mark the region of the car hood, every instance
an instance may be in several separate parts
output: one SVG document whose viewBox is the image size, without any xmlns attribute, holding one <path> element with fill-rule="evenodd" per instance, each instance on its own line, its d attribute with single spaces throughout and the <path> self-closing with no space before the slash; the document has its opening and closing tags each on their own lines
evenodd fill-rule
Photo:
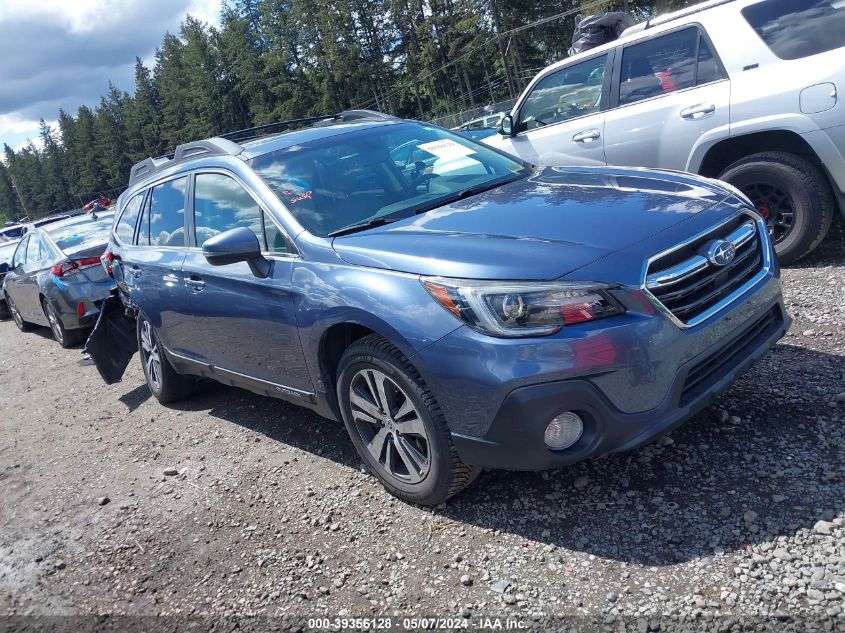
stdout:
<svg viewBox="0 0 845 633">
<path fill-rule="evenodd" d="M 586 168 L 542 168 L 529 177 L 388 225 L 333 239 L 333 248 L 344 261 L 352 264 L 426 275 L 487 279 L 553 280 L 607 255 L 642 242 L 706 210 L 732 194 L 716 182 L 682 173 L 636 169 Z"/>
</svg>

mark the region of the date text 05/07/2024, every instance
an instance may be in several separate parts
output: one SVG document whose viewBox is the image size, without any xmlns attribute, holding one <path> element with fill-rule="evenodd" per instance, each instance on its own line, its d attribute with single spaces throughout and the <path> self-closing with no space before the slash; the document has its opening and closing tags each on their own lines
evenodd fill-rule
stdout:
<svg viewBox="0 0 845 633">
<path fill-rule="evenodd" d="M 522 619 L 506 617 L 445 618 L 429 617 L 362 617 L 358 618 L 340 617 L 308 618 L 308 629 L 316 631 L 374 630 L 389 630 L 393 629 L 411 631 L 450 631 L 464 629 L 478 631 L 523 630 L 528 627 Z"/>
</svg>

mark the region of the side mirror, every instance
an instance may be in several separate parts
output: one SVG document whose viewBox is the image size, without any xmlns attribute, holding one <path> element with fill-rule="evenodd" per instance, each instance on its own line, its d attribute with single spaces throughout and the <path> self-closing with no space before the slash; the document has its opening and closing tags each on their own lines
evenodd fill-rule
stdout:
<svg viewBox="0 0 845 633">
<path fill-rule="evenodd" d="M 5 262 L 1 262 L 3 263 L 0 263 L 0 275 L 5 275 L 9 270 L 9 264 Z"/>
<path fill-rule="evenodd" d="M 245 227 L 239 227 L 219 234 L 207 240 L 203 245 L 203 254 L 210 265 L 221 266 L 244 261 L 249 265 L 251 271 L 256 277 L 265 278 L 269 276 L 272 263 L 261 255 L 261 248 L 257 236 L 249 229 Z"/>
<path fill-rule="evenodd" d="M 497 132 L 501 135 L 506 136 L 513 136 L 513 119 L 512 115 L 508 114 L 503 117 L 499 124 L 497 128 Z"/>
</svg>

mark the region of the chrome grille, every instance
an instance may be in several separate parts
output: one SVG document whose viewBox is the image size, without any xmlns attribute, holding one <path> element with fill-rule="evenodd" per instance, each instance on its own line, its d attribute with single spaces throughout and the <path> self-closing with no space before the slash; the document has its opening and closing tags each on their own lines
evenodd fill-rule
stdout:
<svg viewBox="0 0 845 633">
<path fill-rule="evenodd" d="M 730 296 L 752 280 L 763 268 L 765 258 L 757 221 L 750 216 L 742 215 L 715 229 L 697 237 L 691 241 L 655 258 L 649 264 L 645 288 L 677 319 L 687 325 L 695 325 L 715 310 L 730 302 Z M 734 258 L 724 265 L 718 265 L 712 260 L 719 259 L 713 249 L 726 242 L 733 246 Z"/>
</svg>

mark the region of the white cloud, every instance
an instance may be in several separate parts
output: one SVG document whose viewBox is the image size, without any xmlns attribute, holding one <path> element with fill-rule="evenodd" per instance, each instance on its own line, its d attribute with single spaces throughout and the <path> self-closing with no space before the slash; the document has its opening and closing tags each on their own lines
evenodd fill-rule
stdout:
<svg viewBox="0 0 845 633">
<path fill-rule="evenodd" d="M 39 122 L 36 120 L 32 120 L 23 118 L 17 113 L 0 114 L 0 137 L 10 134 L 22 134 L 34 129 L 37 130 Z"/>
<path fill-rule="evenodd" d="M 80 105 L 96 106 L 111 80 L 121 90 L 133 91 L 134 83 L 133 63 L 138 56 L 151 67 L 155 50 L 167 30 L 175 34 L 187 14 L 212 25 L 218 25 L 223 0 L 50 0 L 0 0 L 0 148 L 4 141 L 14 148 L 25 145 L 28 138 L 38 138 L 38 118 L 55 119 L 60 108 L 73 115 Z"/>
<path fill-rule="evenodd" d="M 138 19 L 142 19 L 148 3 L 123 0 L 4 0 L 0 6 L 0 20 L 16 18 L 41 17 L 47 18 L 64 26 L 69 32 L 78 33 L 98 32 L 113 26 L 126 26 L 128 15 L 137 15 Z M 191 0 L 187 13 L 210 24 L 218 24 L 222 0 Z"/>
</svg>

